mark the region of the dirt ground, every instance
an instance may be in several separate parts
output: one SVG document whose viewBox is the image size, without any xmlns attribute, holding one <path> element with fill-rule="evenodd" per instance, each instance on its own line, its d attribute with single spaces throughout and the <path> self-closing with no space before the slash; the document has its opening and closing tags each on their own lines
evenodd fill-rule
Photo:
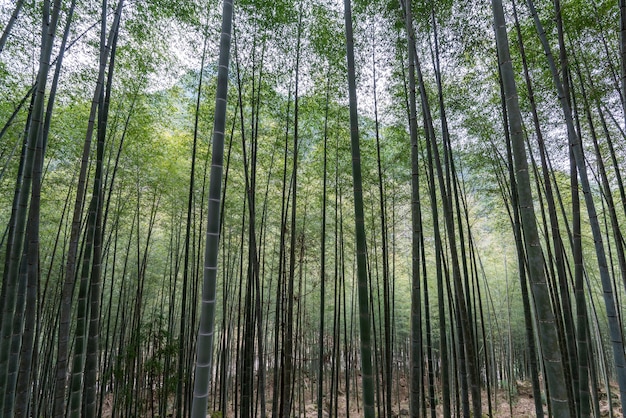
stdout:
<svg viewBox="0 0 626 418">
<path fill-rule="evenodd" d="M 493 413 L 493 418 L 525 418 L 536 417 L 531 383 L 518 381 L 511 394 L 501 389 L 492 397 Z M 606 392 L 604 388 L 599 391 L 600 417 L 610 417 L 609 405 L 612 404 L 614 418 L 624 418 L 618 395 L 619 391 L 617 384 L 611 384 L 611 403 L 609 403 Z M 393 418 L 409 417 L 408 384 L 402 379 L 398 386 L 401 394 L 399 405 L 393 407 Z M 362 410 L 357 408 L 356 399 L 353 392 L 350 398 L 350 412 L 346 411 L 346 399 L 345 394 L 339 394 L 337 409 L 339 418 L 356 417 L 362 416 Z M 294 417 L 305 418 L 317 418 L 318 414 L 316 401 L 310 401 L 303 406 L 295 405 Z M 484 390 L 482 396 L 483 418 L 489 417 L 487 394 Z M 106 418 L 111 417 L 111 397 L 107 397 L 102 415 Z M 207 418 L 235 416 L 233 411 L 227 411 L 226 415 L 219 414 L 207 415 Z M 328 417 L 329 402 L 325 401 L 323 417 Z M 444 418 L 442 407 L 437 406 L 437 417 Z M 166 417 L 173 417 L 173 411 L 169 410 Z M 547 407 L 544 401 L 543 407 L 547 417 Z M 267 410 L 268 416 L 271 416 L 271 410 Z M 152 416 L 149 412 L 146 417 Z M 173 398 L 170 405 L 174 404 Z M 592 416 L 596 415 L 592 410 Z M 271 399 L 271 396 L 266 398 Z"/>
<path fill-rule="evenodd" d="M 535 403 L 532 394 L 532 387 L 530 382 L 518 382 L 510 398 L 506 390 L 498 390 L 492 402 L 494 411 L 493 418 L 525 418 L 536 417 L 535 410 Z M 345 396 L 340 396 L 338 403 L 338 416 L 342 418 L 347 417 L 358 417 L 362 415 L 362 411 L 357 410 L 354 400 L 350 400 L 351 406 L 349 415 L 345 410 L 346 401 Z M 618 395 L 619 390 L 616 384 L 612 386 L 612 392 L 613 418 L 624 418 Z M 396 405 L 393 411 L 394 417 L 409 417 L 409 409 L 408 396 L 401 400 L 399 409 Z M 609 417 L 609 403 L 607 399 L 606 391 L 602 389 L 599 394 L 600 402 L 600 417 Z M 317 418 L 317 407 L 314 403 L 306 406 L 304 418 Z M 482 402 L 483 408 L 483 417 L 489 417 L 487 406 L 488 404 L 487 394 L 484 390 Z M 437 409 L 437 417 L 444 417 L 441 405 Z M 543 403 L 544 411 L 547 417 L 547 406 Z M 326 410 L 322 416 L 328 417 Z M 509 398 L 512 400 L 509 405 Z"/>
</svg>

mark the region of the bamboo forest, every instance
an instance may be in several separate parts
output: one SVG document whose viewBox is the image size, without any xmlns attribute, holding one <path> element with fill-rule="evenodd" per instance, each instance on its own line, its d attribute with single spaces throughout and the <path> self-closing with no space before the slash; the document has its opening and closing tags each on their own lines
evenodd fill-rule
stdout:
<svg viewBox="0 0 626 418">
<path fill-rule="evenodd" d="M 457 417 L 624 417 L 626 397 L 626 0 L 0 0 L 0 417 L 206 418 Z"/>
</svg>

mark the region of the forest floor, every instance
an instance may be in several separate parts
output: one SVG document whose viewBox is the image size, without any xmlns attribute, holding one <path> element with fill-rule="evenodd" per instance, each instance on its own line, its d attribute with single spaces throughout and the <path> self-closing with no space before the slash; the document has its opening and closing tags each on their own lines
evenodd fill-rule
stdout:
<svg viewBox="0 0 626 418">
<path fill-rule="evenodd" d="M 510 396 L 507 390 L 499 389 L 492 400 L 494 412 L 493 417 L 500 418 L 525 418 L 536 417 L 534 400 L 531 383 L 518 381 Z M 341 418 L 362 416 L 362 410 L 357 409 L 355 399 L 350 399 L 350 413 L 346 413 L 346 400 L 345 395 L 340 395 L 338 401 L 338 412 L 337 416 Z M 397 405 L 393 409 L 393 417 L 410 417 L 409 410 L 408 390 L 402 397 L 399 409 Z M 619 400 L 617 384 L 612 384 L 612 394 L 613 418 L 624 418 L 623 412 Z M 610 417 L 609 404 L 605 390 L 601 389 L 599 393 L 600 417 Z M 298 414 L 306 418 L 317 418 L 317 406 L 314 402 L 306 406 L 304 415 Z M 489 417 L 487 408 L 488 402 L 486 390 L 482 393 L 483 417 Z M 437 417 L 444 417 L 442 406 L 437 406 Z M 543 403 L 544 412 L 547 417 L 547 405 Z M 322 416 L 328 417 L 326 410 Z"/>
<path fill-rule="evenodd" d="M 526 381 L 518 381 L 510 394 L 504 389 L 499 389 L 492 398 L 493 418 L 525 418 L 536 417 L 531 383 Z M 337 400 L 337 418 L 362 417 L 361 400 L 357 400 L 353 393 L 350 394 L 349 405 L 349 411 L 346 410 L 347 399 L 345 393 L 340 393 Z M 396 399 L 393 409 L 393 418 L 409 417 L 409 396 L 407 383 L 402 379 L 398 387 L 400 394 L 399 403 Z M 299 406 L 295 404 L 295 416 L 302 418 L 318 418 L 317 402 L 309 400 L 306 404 Z M 624 418 L 618 395 L 619 389 L 616 383 L 611 383 L 611 394 L 613 413 L 613 418 Z M 609 404 L 606 391 L 603 387 L 599 392 L 600 417 L 610 417 Z M 103 417 L 108 418 L 112 417 L 112 397 L 107 397 L 103 412 Z M 487 392 L 483 390 L 482 397 L 483 417 L 489 417 Z M 331 407 L 326 399 L 324 407 L 323 418 L 329 417 L 328 411 Z M 440 404 L 437 408 L 437 417 L 445 418 Z M 148 412 L 139 414 L 144 417 L 156 416 Z M 230 410 L 223 417 L 234 416 L 234 411 Z M 209 414 L 206 418 L 222 417 L 222 415 L 213 415 Z M 170 409 L 166 417 L 172 417 L 174 411 Z M 544 412 L 547 417 L 547 405 L 543 403 Z M 155 402 L 153 411 L 158 411 L 158 406 Z M 271 395 L 266 395 L 266 399 L 271 399 Z M 170 405 L 174 405 L 174 399 L 172 398 Z M 266 412 L 271 417 L 271 409 Z M 592 416 L 597 416 L 592 410 Z"/>
</svg>

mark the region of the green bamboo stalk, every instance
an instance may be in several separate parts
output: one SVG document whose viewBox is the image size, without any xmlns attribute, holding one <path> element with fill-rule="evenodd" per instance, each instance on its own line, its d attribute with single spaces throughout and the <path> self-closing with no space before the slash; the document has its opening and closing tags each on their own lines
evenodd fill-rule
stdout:
<svg viewBox="0 0 626 418">
<path fill-rule="evenodd" d="M 412 271 L 411 314 L 410 390 L 410 411 L 412 417 L 418 417 L 420 413 L 420 401 L 423 390 L 423 378 L 421 348 L 421 327 L 420 262 L 420 244 L 423 238 L 421 220 L 421 210 L 419 184 L 418 148 L 417 127 L 417 116 L 415 70 L 415 43 L 412 19 L 412 11 L 411 0 L 406 0 L 405 15 L 405 23 L 407 32 L 409 65 L 408 71 L 409 81 L 409 125 L 411 152 L 411 206 L 412 228 Z"/>
<path fill-rule="evenodd" d="M 2 36 L 0 36 L 0 53 L 2 53 L 7 40 L 11 32 L 12 27 L 17 20 L 21 11 L 22 5 L 23 7 L 24 0 L 18 0 L 15 5 L 13 12 L 2 33 Z"/>
<path fill-rule="evenodd" d="M 363 413 L 366 418 L 371 418 L 375 417 L 374 404 L 374 378 L 372 369 L 370 328 L 371 322 L 369 307 L 368 280 L 366 252 L 366 240 L 364 220 L 362 181 L 359 140 L 354 50 L 354 44 L 352 24 L 352 13 L 350 0 L 344 0 L 346 45 L 348 73 L 350 122 L 351 128 L 352 171 L 354 199 L 357 254 L 358 294 L 362 380 L 363 404 Z"/>
<path fill-rule="evenodd" d="M 622 90 L 622 104 L 624 112 L 624 119 L 626 119 L 626 0 L 619 0 L 619 41 L 620 63 L 620 67 L 621 71 L 620 78 Z"/>
<path fill-rule="evenodd" d="M 206 414 L 209 391 L 209 381 L 211 376 L 213 352 L 214 324 L 216 297 L 216 283 L 220 230 L 220 211 L 224 146 L 224 136 L 226 113 L 232 18 L 233 0 L 224 0 L 223 9 L 216 101 L 214 119 L 211 171 L 209 189 L 209 194 L 204 269 L 199 333 L 197 339 L 197 353 L 191 418 L 204 418 Z"/>
</svg>

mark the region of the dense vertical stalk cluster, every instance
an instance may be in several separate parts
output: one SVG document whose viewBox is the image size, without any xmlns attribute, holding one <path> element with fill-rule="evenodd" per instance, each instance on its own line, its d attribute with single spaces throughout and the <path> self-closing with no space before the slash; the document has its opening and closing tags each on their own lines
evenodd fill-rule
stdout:
<svg viewBox="0 0 626 418">
<path fill-rule="evenodd" d="M 622 327 L 626 280 L 626 193 L 624 183 L 626 6 L 623 0 L 610 2 L 417 2 L 405 0 L 393 7 L 381 2 L 335 4 L 326 0 L 234 1 L 176 1 L 26 2 L 19 0 L 0 6 L 0 303 L 0 416 L 195 416 L 287 417 L 294 416 L 518 416 L 525 397 L 536 416 L 598 416 L 626 400 L 626 365 Z"/>
<path fill-rule="evenodd" d="M 44 127 L 46 89 L 51 63 L 52 54 L 61 5 L 60 0 L 53 3 L 46 2 L 42 5 L 41 38 L 36 82 L 37 86 L 33 94 L 27 125 L 24 131 L 24 144 L 8 228 L 9 234 L 7 239 L 1 296 L 3 308 L 0 330 L 1 334 L 0 353 L 0 409 L 4 415 L 11 416 L 16 413 L 27 414 L 29 397 L 19 399 L 15 389 L 18 382 L 18 365 L 22 374 L 30 375 L 33 364 L 32 357 L 36 317 L 31 314 L 37 310 L 36 290 L 38 285 L 41 182 L 43 169 L 45 144 L 49 136 Z M 13 16 L 5 31 L 7 35 L 14 20 Z M 16 412 L 16 400 L 21 402 Z"/>
<path fill-rule="evenodd" d="M 528 166 L 522 129 L 521 115 L 517 95 L 517 88 L 514 80 L 502 5 L 498 0 L 492 1 L 494 13 L 494 22 L 504 94 L 507 105 L 508 120 L 515 166 L 517 191 L 519 201 L 521 222 L 526 254 L 528 258 L 529 276 L 533 297 L 537 311 L 537 320 L 545 364 L 547 383 L 550 393 L 552 413 L 558 416 L 569 416 L 569 408 L 560 350 L 554 350 L 558 345 L 554 315 L 545 276 L 543 255 L 539 246 L 539 237 L 533 209 L 533 200 L 531 192 Z"/>
</svg>

